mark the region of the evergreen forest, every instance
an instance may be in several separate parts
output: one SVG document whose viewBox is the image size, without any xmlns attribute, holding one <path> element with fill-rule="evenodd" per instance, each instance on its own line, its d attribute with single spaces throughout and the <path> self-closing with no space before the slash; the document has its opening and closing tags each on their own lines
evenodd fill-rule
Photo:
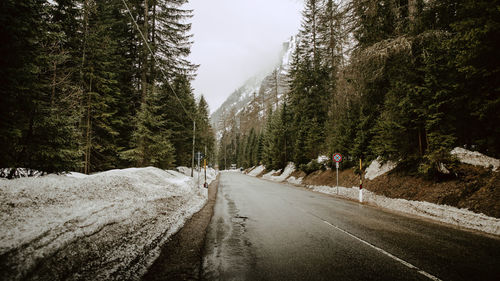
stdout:
<svg viewBox="0 0 500 281">
<path fill-rule="evenodd" d="M 195 121 L 196 151 L 203 151 L 207 148 L 209 157 L 213 157 L 214 135 L 208 120 L 209 109 L 204 96 L 196 100 L 190 83 L 196 74 L 197 66 L 186 60 L 193 42 L 190 34 L 192 11 L 181 8 L 188 0 L 22 0 L 2 0 L 0 6 L 0 168 L 24 167 L 48 173 L 79 171 L 87 174 L 115 168 L 154 166 L 161 168 L 170 168 L 176 166 L 191 166 L 193 127 Z"/>
<path fill-rule="evenodd" d="M 263 163 L 269 170 L 283 168 L 290 160 L 307 172 L 321 167 L 314 160 L 320 155 L 344 154 L 343 168 L 352 167 L 361 159 L 369 161 L 375 159 L 399 161 L 401 167 L 414 174 L 436 176 L 442 163 L 452 168 L 454 161 L 449 152 L 457 146 L 480 152 L 492 157 L 500 158 L 500 1 L 452 0 L 435 1 L 413 0 L 354 0 L 344 1 L 322 0 L 305 0 L 298 47 L 295 51 L 287 83 L 290 89 L 278 108 L 268 114 L 263 129 L 255 128 L 246 132 L 230 126 L 219 145 L 219 164 L 222 168 L 232 162 L 244 168 Z"/>
</svg>

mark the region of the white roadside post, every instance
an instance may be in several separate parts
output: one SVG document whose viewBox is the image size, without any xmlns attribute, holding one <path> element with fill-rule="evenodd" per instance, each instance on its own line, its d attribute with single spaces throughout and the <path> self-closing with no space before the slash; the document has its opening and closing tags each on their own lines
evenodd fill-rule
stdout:
<svg viewBox="0 0 500 281">
<path fill-rule="evenodd" d="M 360 158 L 360 179 L 359 196 L 359 202 L 362 203 L 363 201 L 363 195 L 362 178 L 362 161 Z"/>
<path fill-rule="evenodd" d="M 339 164 L 342 160 L 342 155 L 340 153 L 336 153 L 333 155 L 333 159 L 336 163 L 336 167 L 337 181 L 336 190 L 337 188 L 337 196 L 339 193 L 339 182 L 338 178 L 339 178 L 338 174 Z"/>
</svg>

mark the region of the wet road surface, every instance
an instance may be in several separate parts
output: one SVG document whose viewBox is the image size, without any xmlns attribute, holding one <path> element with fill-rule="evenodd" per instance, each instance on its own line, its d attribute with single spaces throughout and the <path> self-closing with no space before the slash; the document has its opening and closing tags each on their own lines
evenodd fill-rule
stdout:
<svg viewBox="0 0 500 281">
<path fill-rule="evenodd" d="M 225 172 L 221 174 L 214 214 L 208 229 L 203 260 L 203 279 L 208 280 L 500 280 L 500 238 L 470 231 L 413 217 L 392 213 L 368 206 L 305 190 L 298 187 L 266 181 L 234 172 Z"/>
</svg>

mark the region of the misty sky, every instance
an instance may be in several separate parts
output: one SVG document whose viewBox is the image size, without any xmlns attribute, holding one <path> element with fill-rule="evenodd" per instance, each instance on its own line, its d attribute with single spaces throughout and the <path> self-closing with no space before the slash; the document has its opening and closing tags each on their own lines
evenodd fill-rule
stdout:
<svg viewBox="0 0 500 281">
<path fill-rule="evenodd" d="M 241 86 L 247 79 L 268 68 L 276 62 L 283 43 L 298 32 L 300 25 L 303 2 L 299 0 L 190 0 L 186 8 L 194 10 L 194 16 L 191 20 L 194 43 L 189 60 L 196 64 L 200 64 L 197 76 L 193 84 L 196 96 L 204 95 L 210 107 L 211 112 L 215 111 L 234 90 Z"/>
</svg>

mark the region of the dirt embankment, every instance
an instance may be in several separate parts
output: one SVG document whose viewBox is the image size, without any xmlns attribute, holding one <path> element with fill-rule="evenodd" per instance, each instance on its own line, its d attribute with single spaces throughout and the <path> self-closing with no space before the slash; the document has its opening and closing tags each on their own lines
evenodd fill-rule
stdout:
<svg viewBox="0 0 500 281">
<path fill-rule="evenodd" d="M 500 218 L 500 172 L 493 172 L 488 169 L 465 164 L 461 164 L 454 172 L 455 176 L 440 180 L 434 181 L 424 179 L 420 177 L 412 176 L 396 171 L 385 174 L 378 177 L 373 180 L 364 179 L 363 183 L 363 187 L 377 194 L 392 198 L 400 198 L 409 200 L 424 201 L 439 204 L 454 206 L 460 208 L 466 208 L 472 211 L 485 214 L 493 217 Z M 310 185 L 323 185 L 336 186 L 336 170 L 328 170 L 326 171 L 317 171 L 306 176 L 303 181 L 303 184 Z M 347 187 L 359 186 L 359 176 L 354 174 L 354 169 L 339 171 L 339 185 Z"/>
</svg>

